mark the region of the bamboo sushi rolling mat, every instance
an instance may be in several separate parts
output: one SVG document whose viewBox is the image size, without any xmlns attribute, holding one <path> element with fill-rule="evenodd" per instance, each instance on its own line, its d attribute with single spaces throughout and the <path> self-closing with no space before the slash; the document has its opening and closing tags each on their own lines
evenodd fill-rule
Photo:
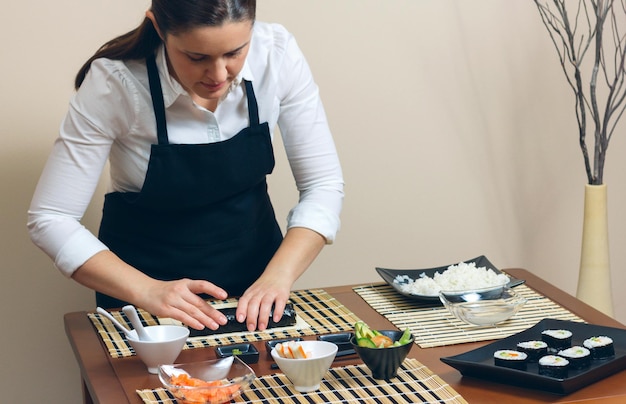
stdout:
<svg viewBox="0 0 626 404">
<path fill-rule="evenodd" d="M 457 319 L 444 307 L 440 304 L 432 303 L 423 303 L 403 296 L 392 287 L 387 284 L 374 284 L 353 288 L 371 307 L 390 321 L 399 329 L 410 329 L 415 338 L 415 342 L 422 348 L 427 348 L 471 342 L 501 339 L 525 330 L 533 326 L 542 319 L 547 318 L 584 322 L 581 318 L 544 296 L 525 285 L 515 287 L 516 292 L 525 297 L 528 301 L 515 316 L 504 322 L 491 326 L 480 327 L 467 324 Z"/>
<path fill-rule="evenodd" d="M 307 326 L 299 328 L 293 327 L 278 328 L 261 332 L 245 332 L 189 338 L 183 349 L 189 349 L 265 340 L 326 334 L 330 333 L 352 331 L 358 318 L 342 304 L 322 289 L 313 289 L 291 292 L 290 301 L 294 306 L 297 315 Z M 115 327 L 111 321 L 97 313 L 87 313 L 107 348 L 110 355 L 114 358 L 126 357 L 134 355 L 134 351 L 128 342 L 124 334 Z M 181 324 L 171 319 L 153 316 L 142 309 L 138 309 L 140 318 L 145 326 L 164 324 Z M 114 311 L 110 313 L 127 328 L 132 329 L 131 323 L 121 311 Z M 221 301 L 208 301 L 209 304 L 217 305 L 237 303 L 235 298 Z"/>
<path fill-rule="evenodd" d="M 426 367 L 415 359 L 406 359 L 398 371 L 397 377 L 389 380 L 376 380 L 371 378 L 370 372 L 365 365 L 353 365 L 331 368 L 325 375 L 318 391 L 304 393 L 297 392 L 284 374 L 280 373 L 259 377 L 252 382 L 251 386 L 243 391 L 242 395 L 234 399 L 233 402 L 261 403 L 267 404 L 276 403 L 369 403 L 373 402 L 382 403 L 468 403 L 452 387 Z M 145 404 L 175 404 L 176 400 L 166 389 L 158 388 L 153 390 L 136 390 Z"/>
</svg>

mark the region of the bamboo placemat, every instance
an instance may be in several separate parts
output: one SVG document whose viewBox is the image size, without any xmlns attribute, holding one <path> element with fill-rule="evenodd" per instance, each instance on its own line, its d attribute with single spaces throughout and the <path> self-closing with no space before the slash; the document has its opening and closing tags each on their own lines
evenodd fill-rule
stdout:
<svg viewBox="0 0 626 404">
<path fill-rule="evenodd" d="M 281 373 L 259 377 L 237 398 L 232 402 L 262 403 L 266 404 L 277 403 L 343 403 L 347 402 L 358 403 L 459 403 L 468 403 L 456 391 L 432 371 L 415 359 L 406 359 L 398 371 L 397 377 L 387 381 L 372 379 L 366 365 L 354 365 L 332 368 L 326 373 L 318 391 L 306 393 L 300 393 L 295 390 L 285 375 Z M 138 394 L 146 404 L 175 404 L 176 400 L 166 389 L 159 388 L 152 390 L 137 390 Z"/>
<path fill-rule="evenodd" d="M 518 313 L 510 319 L 494 326 L 479 327 L 466 324 L 457 319 L 440 304 L 422 303 L 399 294 L 395 289 L 387 284 L 373 284 L 353 288 L 369 305 L 400 329 L 409 328 L 415 337 L 415 342 L 422 348 L 426 348 L 472 342 L 501 339 L 530 328 L 542 319 L 547 318 L 584 322 L 581 318 L 544 296 L 525 285 L 518 286 L 514 289 L 528 300 Z"/>
<path fill-rule="evenodd" d="M 288 327 L 260 332 L 246 332 L 189 338 L 183 349 L 188 349 L 248 342 L 315 335 L 349 331 L 353 330 L 354 324 L 359 319 L 342 304 L 321 288 L 308 290 L 296 291 L 291 293 L 290 300 L 294 305 L 297 314 L 308 327 L 298 328 Z M 88 313 L 88 315 L 107 348 L 111 356 L 115 358 L 126 357 L 134 355 L 134 351 L 128 342 L 124 334 L 115 327 L 107 318 L 96 313 Z M 142 309 L 138 309 L 139 315 L 144 325 L 175 324 L 181 324 L 169 318 L 160 318 L 152 315 Z M 121 323 L 132 329 L 131 323 L 121 311 L 114 311 L 110 313 Z M 218 305 L 237 303 L 235 298 L 226 300 L 210 301 L 209 304 Z"/>
</svg>

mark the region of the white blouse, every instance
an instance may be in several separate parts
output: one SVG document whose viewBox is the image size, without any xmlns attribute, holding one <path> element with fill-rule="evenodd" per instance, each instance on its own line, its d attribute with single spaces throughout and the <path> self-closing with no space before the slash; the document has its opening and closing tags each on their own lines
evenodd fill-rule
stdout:
<svg viewBox="0 0 626 404">
<path fill-rule="evenodd" d="M 122 61 L 99 59 L 94 61 L 83 83 L 73 98 L 35 192 L 28 213 L 28 227 L 32 241 L 54 260 L 55 265 L 68 277 L 94 254 L 107 248 L 97 237 L 81 225 L 80 221 L 92 197 L 108 157 L 110 164 L 109 192 L 138 192 L 142 187 L 150 155 L 150 146 L 156 143 L 156 125 L 144 61 Z M 157 58 L 166 109 L 167 126 L 170 143 L 191 144 L 216 142 L 228 139 L 249 125 L 243 79 L 252 81 L 259 106 L 260 122 L 268 122 L 271 130 L 278 126 L 300 196 L 297 204 L 289 213 L 286 227 L 306 227 L 319 233 L 332 243 L 340 226 L 339 217 L 343 200 L 343 180 L 342 171 L 317 87 L 308 65 L 293 36 L 283 26 L 256 21 L 247 59 L 241 72 L 219 104 L 214 113 L 194 103 L 189 95 L 169 74 L 163 48 L 159 49 Z"/>
</svg>

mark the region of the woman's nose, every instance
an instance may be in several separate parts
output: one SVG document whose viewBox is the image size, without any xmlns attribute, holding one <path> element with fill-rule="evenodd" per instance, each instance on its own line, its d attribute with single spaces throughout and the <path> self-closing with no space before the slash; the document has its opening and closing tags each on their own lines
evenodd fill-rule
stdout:
<svg viewBox="0 0 626 404">
<path fill-rule="evenodd" d="M 220 83 L 227 80 L 228 75 L 226 62 L 220 59 L 209 65 L 205 71 L 205 76 L 215 83 Z"/>
</svg>

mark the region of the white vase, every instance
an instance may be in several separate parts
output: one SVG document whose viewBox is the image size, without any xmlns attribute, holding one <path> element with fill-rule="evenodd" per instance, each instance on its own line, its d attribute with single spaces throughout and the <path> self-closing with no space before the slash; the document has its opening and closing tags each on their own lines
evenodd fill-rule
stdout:
<svg viewBox="0 0 626 404">
<path fill-rule="evenodd" d="M 577 297 L 586 303 L 607 315 L 613 316 L 613 306 L 611 284 L 609 252 L 608 223 L 607 204 L 607 189 L 606 184 L 598 185 L 585 184 L 585 190 L 583 228 L 580 265 L 577 292 Z"/>
</svg>

